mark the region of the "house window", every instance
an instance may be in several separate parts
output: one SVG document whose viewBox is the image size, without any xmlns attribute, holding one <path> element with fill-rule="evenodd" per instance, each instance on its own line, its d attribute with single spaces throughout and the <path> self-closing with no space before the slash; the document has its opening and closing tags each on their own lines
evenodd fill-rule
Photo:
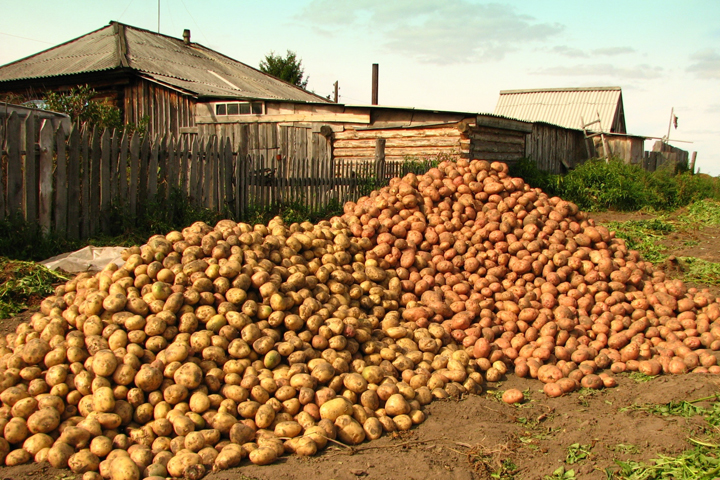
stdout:
<svg viewBox="0 0 720 480">
<path fill-rule="evenodd" d="M 225 103 L 215 103 L 215 113 L 217 116 L 240 115 L 263 115 L 263 102 L 227 102 Z"/>
</svg>

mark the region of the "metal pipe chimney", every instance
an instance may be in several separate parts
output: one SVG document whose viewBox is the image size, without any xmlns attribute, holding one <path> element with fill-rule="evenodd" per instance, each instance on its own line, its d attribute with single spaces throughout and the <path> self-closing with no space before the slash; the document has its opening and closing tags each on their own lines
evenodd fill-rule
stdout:
<svg viewBox="0 0 720 480">
<path fill-rule="evenodd" d="M 190 29 L 184 29 L 183 34 L 183 41 L 185 45 L 190 45 L 191 32 Z"/>
<path fill-rule="evenodd" d="M 376 63 L 372 65 L 372 92 L 371 105 L 378 105 L 378 93 L 379 71 L 379 65 Z"/>
</svg>

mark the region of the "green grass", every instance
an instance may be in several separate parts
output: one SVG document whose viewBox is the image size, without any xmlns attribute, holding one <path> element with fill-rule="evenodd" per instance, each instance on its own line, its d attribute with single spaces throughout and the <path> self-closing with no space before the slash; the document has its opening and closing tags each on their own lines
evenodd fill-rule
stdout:
<svg viewBox="0 0 720 480">
<path fill-rule="evenodd" d="M 0 257 L 0 318 L 9 318 L 28 308 L 29 302 L 36 302 L 54 292 L 53 284 L 68 280 L 64 276 L 35 263 L 11 260 L 5 257 Z"/>
</svg>

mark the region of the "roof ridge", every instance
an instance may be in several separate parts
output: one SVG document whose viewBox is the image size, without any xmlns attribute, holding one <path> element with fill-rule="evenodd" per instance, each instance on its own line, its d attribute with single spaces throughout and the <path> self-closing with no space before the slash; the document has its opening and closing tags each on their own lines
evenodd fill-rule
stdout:
<svg viewBox="0 0 720 480">
<path fill-rule="evenodd" d="M 521 89 L 507 90 L 501 90 L 500 95 L 508 94 L 529 93 L 554 92 L 570 92 L 593 91 L 622 91 L 621 86 L 600 86 L 596 87 L 572 87 L 550 88 Z"/>
</svg>

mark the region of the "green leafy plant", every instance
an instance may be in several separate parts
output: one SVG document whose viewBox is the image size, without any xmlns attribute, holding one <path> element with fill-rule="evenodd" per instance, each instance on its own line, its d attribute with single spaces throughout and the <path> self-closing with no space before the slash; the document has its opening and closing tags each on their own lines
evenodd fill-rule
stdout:
<svg viewBox="0 0 720 480">
<path fill-rule="evenodd" d="M 575 473 L 573 469 L 566 470 L 564 466 L 561 466 L 554 471 L 551 475 L 546 475 L 543 480 L 567 480 L 576 478 Z"/>
<path fill-rule="evenodd" d="M 661 455 L 649 462 L 621 461 L 616 461 L 619 470 L 611 474 L 610 478 L 621 480 L 658 480 L 663 479 L 686 480 L 712 480 L 720 476 L 720 460 L 718 456 L 720 449 L 716 446 L 710 447 L 699 445 L 694 448 L 686 451 L 675 457 Z"/>
<path fill-rule="evenodd" d="M 567 455 L 566 459 L 566 463 L 571 465 L 577 463 L 581 461 L 589 458 L 592 454 L 592 445 L 582 445 L 578 443 L 574 443 L 569 446 Z"/>
</svg>

